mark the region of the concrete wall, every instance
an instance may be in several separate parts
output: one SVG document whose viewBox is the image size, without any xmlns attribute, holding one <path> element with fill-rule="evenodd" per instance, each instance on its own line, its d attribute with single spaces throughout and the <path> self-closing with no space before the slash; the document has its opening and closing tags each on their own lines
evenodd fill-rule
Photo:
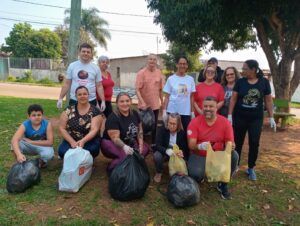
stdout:
<svg viewBox="0 0 300 226">
<path fill-rule="evenodd" d="M 61 71 L 47 70 L 31 69 L 33 77 L 35 80 L 39 80 L 44 78 L 48 78 L 53 81 L 58 82 L 58 74 L 63 73 L 61 74 L 65 74 L 64 70 L 63 72 Z M 9 75 L 13 75 L 13 76 L 21 78 L 24 77 L 24 72 L 28 70 L 24 69 L 21 69 L 9 68 Z"/>
</svg>

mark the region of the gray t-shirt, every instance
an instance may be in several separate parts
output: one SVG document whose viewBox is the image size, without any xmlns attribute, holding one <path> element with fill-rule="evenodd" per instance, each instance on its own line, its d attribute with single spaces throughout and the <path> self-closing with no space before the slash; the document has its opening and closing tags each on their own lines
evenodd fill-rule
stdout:
<svg viewBox="0 0 300 226">
<path fill-rule="evenodd" d="M 75 91 L 78 86 L 86 86 L 89 91 L 89 101 L 95 100 L 96 98 L 96 83 L 102 81 L 102 78 L 101 73 L 99 68 L 96 64 L 90 63 L 84 64 L 79 60 L 70 64 L 67 70 L 67 79 L 72 80 L 72 83 L 70 93 L 70 99 L 76 100 Z"/>
</svg>

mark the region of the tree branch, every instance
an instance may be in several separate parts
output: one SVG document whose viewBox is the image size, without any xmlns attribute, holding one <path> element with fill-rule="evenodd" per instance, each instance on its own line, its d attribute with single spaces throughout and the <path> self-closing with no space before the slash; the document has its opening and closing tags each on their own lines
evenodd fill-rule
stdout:
<svg viewBox="0 0 300 226">
<path fill-rule="evenodd" d="M 255 26 L 257 33 L 258 38 L 261 45 L 265 53 L 267 58 L 270 65 L 271 71 L 273 70 L 277 70 L 278 67 L 276 57 L 275 59 L 275 55 L 271 46 L 269 43 L 268 37 L 263 25 L 262 21 L 257 21 L 259 22 L 255 23 Z"/>
<path fill-rule="evenodd" d="M 270 18 L 269 17 L 269 22 L 274 31 L 276 31 L 279 43 L 279 45 L 282 55 L 285 55 L 286 51 L 285 44 L 283 28 L 282 22 L 277 16 L 277 12 L 273 12 Z"/>
</svg>

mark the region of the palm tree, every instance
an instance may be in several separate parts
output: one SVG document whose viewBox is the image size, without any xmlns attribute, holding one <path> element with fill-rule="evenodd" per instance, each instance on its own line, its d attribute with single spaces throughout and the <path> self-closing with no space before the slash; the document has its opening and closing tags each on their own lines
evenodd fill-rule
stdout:
<svg viewBox="0 0 300 226">
<path fill-rule="evenodd" d="M 111 37 L 109 31 L 105 27 L 109 25 L 107 21 L 101 18 L 98 14 L 100 12 L 97 8 L 93 7 L 93 8 L 86 9 L 82 9 L 81 14 L 81 30 L 83 30 L 89 34 L 99 45 L 104 47 L 107 48 L 107 44 L 106 39 L 110 39 Z M 70 9 L 66 9 L 68 10 L 65 10 L 65 14 L 67 15 L 64 21 L 66 25 L 70 23 Z"/>
</svg>

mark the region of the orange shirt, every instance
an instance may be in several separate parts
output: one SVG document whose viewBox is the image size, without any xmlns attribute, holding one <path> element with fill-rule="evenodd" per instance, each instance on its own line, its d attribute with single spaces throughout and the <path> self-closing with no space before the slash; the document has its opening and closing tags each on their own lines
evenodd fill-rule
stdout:
<svg viewBox="0 0 300 226">
<path fill-rule="evenodd" d="M 160 70 L 156 69 L 153 71 L 148 70 L 147 68 L 142 68 L 138 73 L 136 79 L 136 88 L 139 89 L 141 95 L 147 107 L 151 107 L 152 110 L 156 110 L 160 108 L 160 95 L 162 91 L 162 89 L 164 85 L 164 78 Z M 141 108 L 141 104 L 139 100 L 138 104 L 138 108 Z"/>
</svg>

